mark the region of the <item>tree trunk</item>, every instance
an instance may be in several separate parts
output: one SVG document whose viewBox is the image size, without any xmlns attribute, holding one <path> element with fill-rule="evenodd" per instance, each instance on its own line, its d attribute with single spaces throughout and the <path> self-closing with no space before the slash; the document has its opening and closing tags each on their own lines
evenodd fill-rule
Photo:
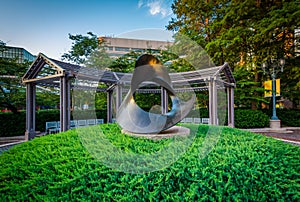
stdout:
<svg viewBox="0 0 300 202">
<path fill-rule="evenodd" d="M 13 105 L 7 102 L 2 102 L 2 106 L 4 106 L 5 107 L 13 113 L 15 114 L 19 112 L 18 111 L 17 108 Z"/>
<path fill-rule="evenodd" d="M 258 102 L 257 104 L 258 101 L 253 100 L 251 103 L 251 109 L 253 110 L 257 110 L 258 107 L 257 106 Z M 259 81 L 259 75 L 257 71 L 255 74 L 255 76 L 254 81 L 257 82 Z M 253 96 L 256 97 L 258 96 L 258 93 L 256 92 L 255 91 Z M 256 85 L 255 87 L 257 87 Z"/>
</svg>

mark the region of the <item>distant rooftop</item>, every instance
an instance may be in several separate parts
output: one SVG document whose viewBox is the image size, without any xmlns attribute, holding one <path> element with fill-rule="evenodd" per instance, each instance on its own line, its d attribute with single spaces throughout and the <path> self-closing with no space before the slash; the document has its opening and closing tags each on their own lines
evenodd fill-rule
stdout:
<svg viewBox="0 0 300 202">
<path fill-rule="evenodd" d="M 173 42 L 167 41 L 147 40 L 140 39 L 120 38 L 119 38 L 101 36 L 97 38 L 100 41 L 104 41 L 106 48 L 108 54 L 112 57 L 118 57 L 123 55 L 132 51 L 137 52 L 144 52 L 147 50 L 151 50 L 155 53 L 156 51 L 165 50 L 168 46 L 172 46 Z"/>
<path fill-rule="evenodd" d="M 35 56 L 26 50 L 26 49 L 19 47 L 6 46 L 3 48 L 5 49 L 0 51 L 0 58 L 15 59 L 17 63 L 23 63 L 27 61 L 28 62 L 33 62 L 36 56 Z"/>
</svg>

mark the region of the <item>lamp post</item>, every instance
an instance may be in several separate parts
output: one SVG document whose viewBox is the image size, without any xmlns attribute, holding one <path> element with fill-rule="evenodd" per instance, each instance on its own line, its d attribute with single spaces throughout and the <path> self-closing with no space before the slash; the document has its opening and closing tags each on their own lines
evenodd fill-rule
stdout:
<svg viewBox="0 0 300 202">
<path fill-rule="evenodd" d="M 276 76 L 279 71 L 283 72 L 283 68 L 285 64 L 285 60 L 284 59 L 274 60 L 276 59 L 271 59 L 270 63 L 263 62 L 265 63 L 262 64 L 262 68 L 265 74 L 267 72 L 271 75 L 272 81 L 272 105 L 273 103 L 272 110 L 272 116 L 270 122 L 270 127 L 273 128 L 280 128 L 280 121 L 277 116 L 276 113 Z"/>
</svg>

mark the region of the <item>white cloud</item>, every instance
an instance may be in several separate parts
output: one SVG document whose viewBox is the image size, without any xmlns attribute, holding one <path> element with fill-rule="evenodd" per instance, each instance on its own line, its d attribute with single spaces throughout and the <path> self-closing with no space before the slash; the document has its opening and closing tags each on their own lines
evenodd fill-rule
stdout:
<svg viewBox="0 0 300 202">
<path fill-rule="evenodd" d="M 170 6 L 169 4 L 168 6 L 168 1 L 160 0 L 150 0 L 142 1 L 144 0 L 139 0 L 138 4 L 138 8 L 145 7 L 147 7 L 149 9 L 149 13 L 152 15 L 162 15 L 160 16 L 165 17 L 171 14 L 172 12 Z"/>
<path fill-rule="evenodd" d="M 142 7 L 144 3 L 143 4 L 143 0 L 139 0 L 138 4 L 138 8 L 141 8 Z"/>
</svg>

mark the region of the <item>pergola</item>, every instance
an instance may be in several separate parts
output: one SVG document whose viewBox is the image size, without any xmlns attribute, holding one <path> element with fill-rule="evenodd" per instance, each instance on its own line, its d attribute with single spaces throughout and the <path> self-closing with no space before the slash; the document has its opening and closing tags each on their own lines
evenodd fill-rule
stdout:
<svg viewBox="0 0 300 202">
<path fill-rule="evenodd" d="M 116 89 L 116 106 L 119 107 L 122 101 L 123 85 L 130 85 L 132 74 L 130 73 L 113 72 L 106 70 L 100 70 L 67 63 L 49 58 L 40 52 L 22 79 L 23 82 L 26 86 L 26 126 L 25 139 L 29 140 L 35 137 L 35 108 L 36 86 L 49 87 L 56 87 L 60 89 L 60 131 L 67 131 L 70 127 L 70 117 L 71 109 L 70 105 L 71 99 L 70 95 L 71 89 L 94 90 L 102 92 L 107 92 L 107 122 L 112 123 L 112 109 L 113 93 Z M 225 88 L 227 93 L 227 107 L 228 125 L 234 128 L 234 95 L 235 81 L 228 63 L 223 64 L 225 65 L 219 66 L 211 67 L 194 71 L 175 73 L 169 73 L 173 85 L 176 92 L 199 91 L 209 91 L 209 124 L 214 125 L 218 125 L 217 90 Z M 168 100 L 168 96 L 165 89 L 140 89 L 139 91 L 143 93 L 160 93 L 163 112 L 167 112 Z M 107 87 L 99 89 L 98 85 L 84 85 L 87 83 L 94 84 L 100 83 L 105 83 Z M 82 81 L 74 85 L 74 79 Z M 188 83 L 189 87 L 182 87 L 184 83 Z"/>
</svg>

